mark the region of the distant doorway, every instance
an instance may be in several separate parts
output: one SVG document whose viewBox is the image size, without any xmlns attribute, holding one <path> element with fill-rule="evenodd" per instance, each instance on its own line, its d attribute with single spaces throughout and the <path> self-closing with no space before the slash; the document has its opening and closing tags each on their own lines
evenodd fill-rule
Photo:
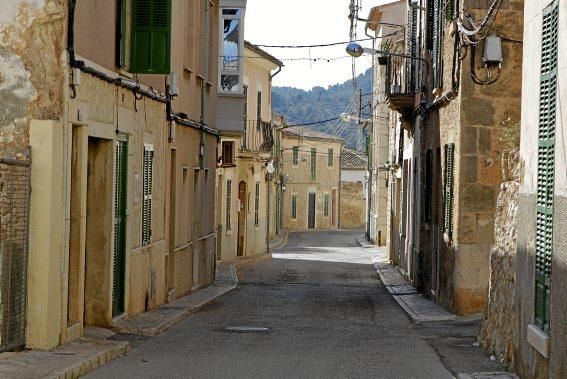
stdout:
<svg viewBox="0 0 567 379">
<path fill-rule="evenodd" d="M 314 193 L 309 193 L 308 210 L 308 228 L 310 229 L 314 229 L 315 227 L 315 210 L 316 210 L 315 206 L 316 194 Z"/>
<path fill-rule="evenodd" d="M 246 182 L 242 181 L 239 184 L 239 197 L 238 220 L 238 229 L 237 252 L 238 257 L 244 256 L 245 248 L 246 225 L 247 207 L 247 187 Z"/>
</svg>

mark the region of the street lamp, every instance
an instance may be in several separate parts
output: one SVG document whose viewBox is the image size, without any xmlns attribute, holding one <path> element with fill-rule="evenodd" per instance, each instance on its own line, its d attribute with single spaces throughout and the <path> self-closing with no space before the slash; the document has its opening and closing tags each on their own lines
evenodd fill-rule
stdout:
<svg viewBox="0 0 567 379">
<path fill-rule="evenodd" d="M 365 53 L 371 54 L 373 55 L 378 54 L 382 56 L 396 56 L 410 59 L 414 59 L 418 60 L 425 61 L 425 59 L 405 54 L 394 53 L 394 52 L 378 50 L 370 48 L 363 47 L 359 44 L 355 42 L 350 42 L 346 47 L 346 51 L 351 57 L 357 58 L 361 56 Z"/>
</svg>

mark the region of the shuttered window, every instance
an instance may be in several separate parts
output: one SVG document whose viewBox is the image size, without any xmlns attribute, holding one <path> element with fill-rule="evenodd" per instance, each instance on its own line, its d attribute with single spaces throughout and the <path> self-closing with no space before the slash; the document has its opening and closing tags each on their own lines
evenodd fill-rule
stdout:
<svg viewBox="0 0 567 379">
<path fill-rule="evenodd" d="M 453 0 L 446 0 L 445 9 L 445 13 L 446 21 L 451 21 L 454 19 L 455 13 L 455 1 Z"/>
<path fill-rule="evenodd" d="M 293 219 L 297 219 L 297 195 L 295 194 L 293 194 L 291 198 L 291 218 Z"/>
<path fill-rule="evenodd" d="M 292 161 L 293 165 L 298 165 L 299 148 L 298 146 L 294 146 L 293 148 L 293 152 Z"/>
<path fill-rule="evenodd" d="M 429 148 L 426 152 L 425 160 L 424 175 L 424 191 L 423 202 L 424 206 L 423 217 L 423 221 L 427 223 L 431 222 L 432 210 L 432 199 L 433 177 L 433 152 Z"/>
<path fill-rule="evenodd" d="M 316 155 L 317 153 L 316 148 L 311 148 L 311 156 L 310 167 L 311 171 L 310 174 L 310 178 L 312 181 L 316 180 Z"/>
<path fill-rule="evenodd" d="M 442 0 L 433 0 L 432 19 L 432 25 L 433 29 L 432 38 L 432 46 L 433 72 L 433 84 L 434 88 L 441 88 L 442 84 L 442 60 L 441 51 L 443 31 L 442 26 Z"/>
<path fill-rule="evenodd" d="M 255 189 L 255 213 L 254 218 L 255 222 L 255 226 L 259 226 L 259 213 L 260 187 L 260 183 L 258 182 L 256 182 Z"/>
<path fill-rule="evenodd" d="M 257 117 L 256 128 L 259 132 L 262 119 L 262 92 L 260 91 L 258 91 L 257 96 Z"/>
<path fill-rule="evenodd" d="M 130 65 L 130 72 L 135 73 L 160 74 L 170 74 L 171 32 L 171 0 L 132 0 L 132 11 Z"/>
<path fill-rule="evenodd" d="M 406 48 L 406 54 L 407 54 L 413 57 L 417 56 L 417 36 L 418 30 L 417 3 L 412 2 L 416 7 L 410 5 L 408 12 L 408 26 Z M 406 90 L 409 92 L 413 92 L 415 88 L 415 78 L 416 74 L 415 65 L 415 61 L 412 59 L 406 59 Z"/>
<path fill-rule="evenodd" d="M 453 198 L 454 176 L 454 154 L 455 144 L 447 144 L 445 147 L 445 164 L 444 187 L 444 232 L 448 237 L 450 242 L 452 237 L 453 227 Z"/>
<path fill-rule="evenodd" d="M 554 161 L 555 151 L 555 143 L 557 79 L 558 27 L 558 1 L 556 0 L 545 9 L 543 15 L 542 44 L 540 80 L 539 121 L 538 138 L 538 163 L 536 237 L 535 286 L 535 324 L 546 333 L 550 330 L 550 293 L 551 269 L 553 246 L 553 220 L 555 169 Z"/>
<path fill-rule="evenodd" d="M 323 214 L 326 218 L 329 214 L 329 195 L 330 194 L 326 193 L 324 195 L 323 213 Z"/>
<path fill-rule="evenodd" d="M 226 225 L 226 231 L 231 230 L 231 211 L 232 191 L 232 180 L 227 180 L 226 197 L 226 219 L 225 223 Z"/>
<path fill-rule="evenodd" d="M 151 241 L 152 233 L 152 204 L 153 182 L 154 152 L 153 145 L 144 145 L 143 164 L 143 192 L 142 215 L 142 246 L 148 245 Z"/>
<path fill-rule="evenodd" d="M 329 148 L 328 151 L 328 166 L 330 167 L 334 166 L 334 150 L 331 148 Z"/>
<path fill-rule="evenodd" d="M 127 170 L 128 164 L 127 160 L 128 152 L 128 144 L 125 136 L 119 135 L 116 144 L 115 154 L 114 213 L 114 235 L 113 258 L 112 300 L 112 315 L 116 316 L 124 312 L 124 294 L 125 272 L 126 236 L 127 222 L 126 218 L 127 202 Z"/>
</svg>

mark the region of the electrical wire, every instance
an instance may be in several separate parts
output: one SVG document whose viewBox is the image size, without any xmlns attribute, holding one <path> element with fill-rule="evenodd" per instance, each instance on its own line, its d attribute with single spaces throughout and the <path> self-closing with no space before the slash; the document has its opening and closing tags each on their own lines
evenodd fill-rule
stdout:
<svg viewBox="0 0 567 379">
<path fill-rule="evenodd" d="M 267 48 L 280 48 L 284 49 L 285 48 L 289 49 L 310 48 L 317 48 L 334 46 L 347 44 L 351 42 L 360 42 L 369 41 L 374 38 L 365 38 L 363 39 L 357 39 L 353 41 L 347 41 L 327 43 L 322 44 L 304 45 L 273 45 L 253 44 L 258 47 Z"/>
</svg>

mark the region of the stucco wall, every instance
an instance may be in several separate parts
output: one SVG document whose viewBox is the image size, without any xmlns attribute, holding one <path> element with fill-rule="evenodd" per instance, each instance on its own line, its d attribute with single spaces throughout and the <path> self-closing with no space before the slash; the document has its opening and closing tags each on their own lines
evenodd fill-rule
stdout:
<svg viewBox="0 0 567 379">
<path fill-rule="evenodd" d="M 567 323 L 567 303 L 564 299 L 566 291 L 567 245 L 565 239 L 567 221 L 565 217 L 567 210 L 567 172 L 565 154 L 567 147 L 565 136 L 567 132 L 567 116 L 565 102 L 567 95 L 567 52 L 563 47 L 567 38 L 567 2 L 559 1 L 559 26 L 556 130 L 555 143 L 555 179 L 554 220 L 551 289 L 550 352 L 547 360 L 527 342 L 527 326 L 534 323 L 534 283 L 536 207 L 539 108 L 542 20 L 542 10 L 552 2 L 544 0 L 526 1 L 525 7 L 523 87 L 520 160 L 521 174 L 521 184 L 519 198 L 517 270 L 516 296 L 517 326 L 515 365 L 516 371 L 523 377 L 537 378 L 552 377 L 563 377 L 567 371 L 567 365 L 564 358 L 567 353 L 567 340 L 564 327 Z"/>
<path fill-rule="evenodd" d="M 310 139 L 284 134 L 282 141 L 282 157 L 283 165 L 282 174 L 290 176 L 283 197 L 283 228 L 290 230 L 306 230 L 308 218 L 308 197 L 310 192 L 316 193 L 316 204 L 315 229 L 324 229 L 337 228 L 340 220 L 336 219 L 333 226 L 332 219 L 333 210 L 332 203 L 332 192 L 336 189 L 335 215 L 338 215 L 340 182 L 340 174 L 339 155 L 341 142 Z M 312 147 L 317 149 L 316 181 L 310 179 L 310 152 Z M 291 194 L 297 194 L 297 219 L 291 219 Z M 324 194 L 329 193 L 329 216 L 324 216 L 323 212 Z M 298 165 L 293 165 L 293 155 L 292 150 L 294 146 L 299 146 L 299 156 Z M 328 148 L 333 148 L 334 156 L 334 163 L 332 167 L 328 167 Z"/>
</svg>

